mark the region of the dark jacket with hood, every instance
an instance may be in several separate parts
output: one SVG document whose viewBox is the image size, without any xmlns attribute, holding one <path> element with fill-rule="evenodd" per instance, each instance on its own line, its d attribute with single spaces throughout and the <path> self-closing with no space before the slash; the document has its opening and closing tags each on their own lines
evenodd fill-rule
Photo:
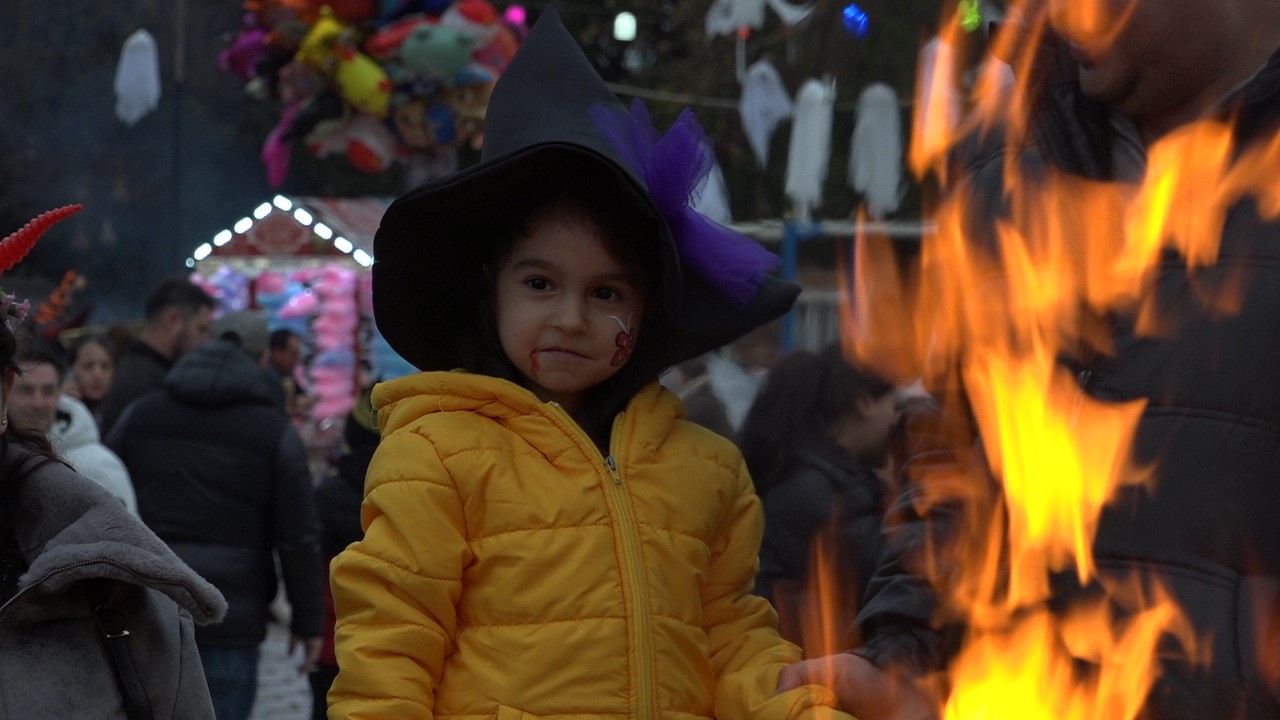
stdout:
<svg viewBox="0 0 1280 720">
<path fill-rule="evenodd" d="M 102 434 L 107 435 L 129 404 L 141 396 L 162 386 L 165 377 L 173 365 L 173 361 L 158 352 L 144 341 L 135 338 L 131 342 L 127 351 L 115 371 L 111 386 L 97 411 L 102 417 Z"/>
<path fill-rule="evenodd" d="M 839 621 L 836 627 L 848 627 L 857 614 L 878 555 L 885 491 L 880 475 L 855 460 L 846 450 L 828 439 L 809 438 L 792 449 L 774 481 L 760 491 L 766 520 L 755 591 L 772 602 L 779 614 L 781 634 L 795 642 L 819 629 L 805 626 L 805 619 L 819 616 L 822 598 L 810 569 L 815 567 L 815 545 L 822 544 L 823 565 L 832 569 L 839 584 L 832 589 L 838 593 Z"/>
<path fill-rule="evenodd" d="M 3 595 L 0 608 L 0 718 L 75 718 L 89 720 L 125 720 L 123 698 L 92 608 L 106 600 L 122 613 L 133 660 L 155 718 L 212 719 L 214 715 L 194 638 L 193 621 L 202 625 L 221 619 L 227 605 L 216 589 L 185 565 L 110 493 L 60 463 L 50 461 L 36 467 L 37 457 L 12 447 L 3 463 L 0 496 L 4 554 L 19 559 L 16 593 Z"/>
<path fill-rule="evenodd" d="M 275 403 L 275 396 L 259 366 L 233 343 L 220 339 L 210 341 L 183 356 L 166 378 L 164 390 L 139 399 L 120 419 L 107 442 L 127 465 L 136 488 L 140 516 L 176 553 L 222 591 L 231 606 L 225 623 L 201 630 L 196 637 L 202 645 L 256 646 L 265 636 L 269 605 L 278 590 L 273 551 L 278 554 L 287 598 L 292 608 L 291 630 L 301 638 L 321 635 L 323 566 L 320 554 L 317 517 L 307 459 L 301 439 Z"/>
<path fill-rule="evenodd" d="M 1155 469 L 1150 488 L 1128 488 L 1104 510 L 1093 546 L 1100 574 L 1109 579 L 1133 575 L 1164 583 L 1211 653 L 1211 665 L 1199 669 L 1169 654 L 1161 657 L 1162 675 L 1149 695 L 1144 717 L 1280 719 L 1280 537 L 1275 518 L 1280 502 L 1280 306 L 1280 219 L 1266 217 L 1255 200 L 1247 197 L 1226 209 L 1219 263 L 1190 275 L 1183 259 L 1170 254 L 1160 263 L 1152 291 L 1161 317 L 1176 329 L 1160 337 L 1138 336 L 1132 316 L 1103 317 L 1112 344 L 1110 354 L 1088 353 L 1065 360 L 1080 379 L 1080 391 L 1103 401 L 1147 400 L 1134 439 L 1132 458 Z M 957 181 L 974 192 L 979 225 L 970 236 L 991 239 L 993 221 L 1008 213 L 1004 174 L 1008 153 L 1016 153 L 1014 168 L 1034 182 L 1049 166 L 1088 178 L 1129 182 L 1142 178 L 1147 156 L 1129 123 L 1084 98 L 1070 77 L 1051 72 L 1035 114 L 1031 143 L 1017 149 L 995 141 L 967 146 Z M 870 641 L 859 651 L 881 665 L 905 662 L 920 668 L 943 663 L 956 646 L 957 628 L 935 619 L 936 595 L 910 569 L 945 536 L 955 506 L 945 506 L 924 518 L 915 513 L 921 489 L 910 483 L 891 511 L 885 551 L 860 622 Z M 1235 117 L 1235 135 L 1240 146 L 1272 140 L 1280 126 L 1280 59 L 1274 57 L 1263 70 L 1225 101 L 1223 113 Z M 1206 306 L 1204 288 L 1239 288 L 1239 311 L 1221 314 Z M 1053 600 L 1064 604 L 1098 589 L 1096 583 L 1082 589 L 1073 576 L 1058 579 Z M 919 462 L 948 462 L 935 451 Z"/>
</svg>

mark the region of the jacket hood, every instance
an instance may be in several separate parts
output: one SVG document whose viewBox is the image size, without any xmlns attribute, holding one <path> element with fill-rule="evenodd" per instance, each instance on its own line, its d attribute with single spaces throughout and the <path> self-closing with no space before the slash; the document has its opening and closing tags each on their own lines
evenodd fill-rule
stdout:
<svg viewBox="0 0 1280 720">
<path fill-rule="evenodd" d="M 49 438 L 55 449 L 61 455 L 71 450 L 100 443 L 100 436 L 96 421 L 84 403 L 77 399 L 63 394 L 58 401 L 56 419 L 49 433 Z"/>
<path fill-rule="evenodd" d="M 263 370 L 239 347 L 227 340 L 217 339 L 207 342 L 184 355 L 177 362 L 166 378 L 165 387 L 178 400 L 191 404 L 214 407 L 233 404 L 254 403 L 271 404 L 275 402 L 275 396 Z"/>
<path fill-rule="evenodd" d="M 35 468 L 38 457 L 18 450 L 19 456 L 6 464 L 5 473 L 16 486 L 11 491 L 15 538 L 30 567 L 18 583 L 21 589 L 38 582 L 37 593 L 55 595 L 81 580 L 100 578 L 153 588 L 169 596 L 201 625 L 218 621 L 226 614 L 227 604 L 221 593 L 177 557 L 172 550 L 106 490 L 62 464 L 51 461 Z"/>
<path fill-rule="evenodd" d="M 425 416 L 437 413 L 458 412 L 473 413 L 491 418 L 502 424 L 516 423 L 532 415 L 568 419 L 557 404 L 542 401 L 530 391 L 508 380 L 462 371 L 438 371 L 419 373 L 376 385 L 373 392 L 373 404 L 383 438 Z M 668 431 L 672 422 L 684 417 L 684 409 L 679 399 L 655 381 L 632 398 L 627 408 L 645 410 L 648 416 L 658 418 L 658 422 L 646 423 L 646 432 L 656 435 L 647 441 L 655 443 Z M 632 442 L 645 442 L 646 438 L 630 438 Z"/>
</svg>

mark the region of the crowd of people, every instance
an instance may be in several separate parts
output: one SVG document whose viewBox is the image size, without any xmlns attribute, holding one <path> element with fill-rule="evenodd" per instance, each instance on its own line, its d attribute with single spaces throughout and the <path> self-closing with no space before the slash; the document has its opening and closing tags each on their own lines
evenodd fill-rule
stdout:
<svg viewBox="0 0 1280 720">
<path fill-rule="evenodd" d="M 88 333 L 64 348 L 27 330 L 19 304 L 6 296 L 0 330 L 0 716 L 248 719 L 254 706 L 261 646 L 271 621 L 287 624 L 300 672 L 309 675 L 316 718 L 648 718 L 928 720 L 942 716 L 936 684 L 965 629 L 921 566 L 948 562 L 955 508 L 922 502 L 933 474 L 912 472 L 924 453 L 936 463 L 941 386 L 904 387 L 853 360 L 841 345 L 784 352 L 758 367 L 758 388 L 727 398 L 712 376 L 726 349 L 787 313 L 801 289 L 776 277 L 774 255 L 690 210 L 690 198 L 710 168 L 701 128 L 689 113 L 659 135 L 642 104 L 622 106 L 550 8 L 544 10 L 492 94 L 481 162 L 402 196 L 387 209 L 375 241 L 373 310 L 382 336 L 420 372 L 361 389 L 324 477 L 314 477 L 293 417 L 310 402 L 298 372 L 306 340 L 250 311 L 227 312 L 189 280 L 165 280 L 146 297 L 141 331 L 124 346 Z M 1106 401 L 1145 399 L 1134 454 L 1153 463 L 1155 482 L 1104 516 L 1095 545 L 1103 570 L 1163 579 L 1215 652 L 1200 665 L 1168 653 L 1137 717 L 1280 719 L 1280 549 L 1273 526 L 1280 376 L 1267 368 L 1276 313 L 1277 223 L 1246 199 L 1228 213 L 1225 254 L 1250 280 L 1229 318 L 1204 307 L 1185 264 L 1161 265 L 1162 302 L 1183 322 L 1179 335 L 1139 338 L 1133 318 L 1111 317 L 1103 349 L 1081 373 L 1081 392 Z M 989 234 L 1010 221 L 1005 175 L 1059 170 L 1101 183 L 1141 178 L 1146 147 L 1199 118 L 1233 120 L 1241 148 L 1269 139 L 1278 128 L 1280 8 L 1268 0 L 1139 0 L 1112 11 L 1120 29 L 1102 41 L 1068 12 L 1050 12 L 1034 71 L 1042 84 L 1026 135 L 987 129 L 958 147 L 942 192 L 977 189 Z M 1054 578 L 1052 604 L 1098 588 Z M 943 462 L 984 463 L 982 452 L 962 448 Z"/>
</svg>

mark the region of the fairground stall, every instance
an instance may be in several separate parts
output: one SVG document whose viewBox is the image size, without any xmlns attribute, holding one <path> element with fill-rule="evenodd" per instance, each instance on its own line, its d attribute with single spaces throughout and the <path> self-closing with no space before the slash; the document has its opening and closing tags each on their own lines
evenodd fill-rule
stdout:
<svg viewBox="0 0 1280 720">
<path fill-rule="evenodd" d="M 271 330 L 290 329 L 302 339 L 303 355 L 294 378 L 312 401 L 306 417 L 295 418 L 313 456 L 327 454 L 340 435 L 341 425 L 361 388 L 375 381 L 397 377 L 414 370 L 390 348 L 377 331 L 372 318 L 370 273 L 373 237 L 390 199 L 378 197 L 339 198 L 278 195 L 265 201 L 194 250 L 186 262 L 194 280 L 219 300 L 219 312 L 250 310 L 262 313 Z"/>
</svg>

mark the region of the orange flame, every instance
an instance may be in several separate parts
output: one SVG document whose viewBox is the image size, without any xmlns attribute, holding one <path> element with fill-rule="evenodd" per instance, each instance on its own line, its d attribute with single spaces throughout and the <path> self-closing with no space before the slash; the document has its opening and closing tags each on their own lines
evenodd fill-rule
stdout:
<svg viewBox="0 0 1280 720">
<path fill-rule="evenodd" d="M 993 68 L 978 74 L 966 118 L 958 124 L 940 116 L 953 72 L 945 53 L 921 93 L 922 116 L 913 124 L 911 167 L 948 185 L 949 193 L 930 213 L 937 226 L 911 267 L 900 266 L 888 238 L 860 235 L 855 240 L 852 278 L 840 276 L 842 337 L 847 354 L 889 378 L 921 378 L 949 394 L 937 399 L 972 414 L 977 437 L 960 434 L 952 440 L 960 456 L 980 458 L 974 467 L 925 476 L 921 504 L 966 500 L 968 516 L 961 526 L 959 569 L 927 557 L 925 571 L 934 573 L 943 601 L 969 628 L 964 646 L 947 671 L 941 710 L 945 718 L 1051 718 L 1125 720 L 1138 716 L 1158 672 L 1156 645 L 1174 637 L 1191 662 L 1207 662 L 1207 651 L 1165 589 L 1099 577 L 1091 551 L 1100 516 L 1120 488 L 1145 488 L 1152 480 L 1151 468 L 1135 467 L 1128 455 L 1144 402 L 1105 402 L 1088 395 L 1060 360 L 1067 356 L 1084 368 L 1110 352 L 1108 319 L 1119 312 L 1136 318 L 1136 333 L 1149 337 L 1178 332 L 1159 312 L 1154 285 L 1160 263 L 1181 262 L 1189 269 L 1196 297 L 1211 314 L 1238 312 L 1242 295 L 1238 277 L 1200 282 L 1199 270 L 1216 265 L 1227 208 L 1247 196 L 1265 217 L 1280 215 L 1280 184 L 1270 181 L 1280 163 L 1280 141 L 1238 148 L 1229 123 L 1202 121 L 1168 134 L 1149 148 L 1144 176 L 1126 183 L 1091 181 L 1042 168 L 1025 171 L 1013 151 L 1004 156 L 1002 188 L 992 190 L 949 175 L 946 152 L 999 130 L 1010 148 L 1028 142 L 1040 47 L 1051 35 L 1069 35 L 1087 51 L 1117 42 L 1137 2 L 1014 0 L 1009 30 L 996 37 L 994 54 L 1008 59 L 1018 82 L 1002 89 Z M 1064 572 L 1102 585 L 1104 598 L 1049 613 L 1052 585 Z M 962 41 L 954 25 L 941 35 L 947 43 Z"/>
</svg>

